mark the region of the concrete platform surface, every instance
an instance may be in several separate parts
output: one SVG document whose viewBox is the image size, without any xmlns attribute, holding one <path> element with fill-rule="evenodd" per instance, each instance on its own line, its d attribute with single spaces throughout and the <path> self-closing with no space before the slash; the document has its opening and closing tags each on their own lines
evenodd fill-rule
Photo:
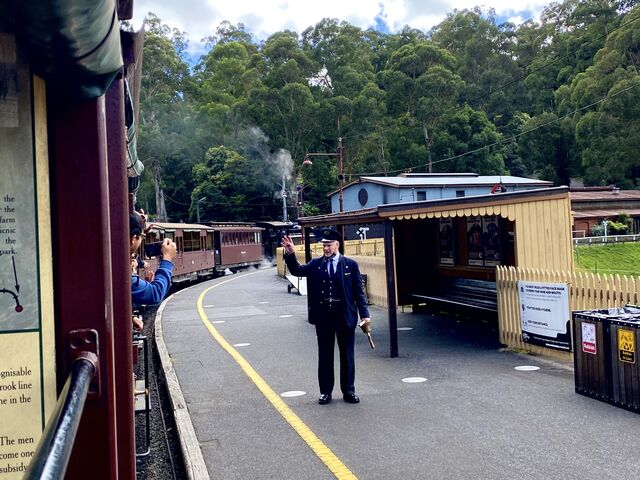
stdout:
<svg viewBox="0 0 640 480">
<path fill-rule="evenodd" d="M 353 405 L 343 402 L 337 385 L 331 404 L 318 406 L 316 331 L 306 322 L 307 298 L 287 291 L 288 281 L 277 276 L 274 267 L 216 279 L 178 292 L 167 301 L 159 315 L 160 342 L 166 345 L 165 369 L 177 378 L 180 429 L 193 432 L 183 440 L 192 458 L 192 478 L 237 479 L 491 479 L 603 479 L 640 478 L 640 415 L 574 393 L 573 367 L 505 351 L 496 342 L 496 331 L 479 320 L 465 321 L 408 313 L 398 313 L 399 357 L 389 358 L 389 336 L 386 311 L 372 306 L 373 336 L 378 348 L 370 350 L 365 335 L 356 332 L 356 388 L 362 403 Z M 539 367 L 535 370 L 517 370 L 523 366 Z"/>
</svg>

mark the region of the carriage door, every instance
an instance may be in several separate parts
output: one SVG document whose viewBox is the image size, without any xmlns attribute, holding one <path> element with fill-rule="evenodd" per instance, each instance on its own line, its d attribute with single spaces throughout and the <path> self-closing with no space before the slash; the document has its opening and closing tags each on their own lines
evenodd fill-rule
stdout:
<svg viewBox="0 0 640 480">
<path fill-rule="evenodd" d="M 221 239 L 222 233 L 219 231 L 214 231 L 214 265 L 217 266 L 221 265 Z"/>
</svg>

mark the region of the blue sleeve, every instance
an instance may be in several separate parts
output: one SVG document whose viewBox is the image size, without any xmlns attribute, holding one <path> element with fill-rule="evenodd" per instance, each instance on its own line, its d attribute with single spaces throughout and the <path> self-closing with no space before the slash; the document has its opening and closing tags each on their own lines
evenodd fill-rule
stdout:
<svg viewBox="0 0 640 480">
<path fill-rule="evenodd" d="M 152 282 L 148 282 L 135 275 L 132 276 L 132 303 L 142 305 L 153 305 L 161 303 L 163 299 L 166 295 L 171 285 L 171 280 L 173 267 L 173 263 L 166 260 L 161 260 L 159 267 L 156 271 Z"/>
<path fill-rule="evenodd" d="M 364 287 L 360 270 L 357 262 L 353 262 L 353 269 L 355 274 L 353 277 L 353 282 L 352 286 L 354 294 L 354 298 L 358 309 L 360 318 L 371 318 L 368 310 L 366 296 L 365 297 Z"/>
<path fill-rule="evenodd" d="M 297 260 L 295 253 L 290 254 L 286 253 L 283 257 L 289 272 L 295 276 L 302 277 L 308 276 L 309 266 L 311 263 L 310 261 L 308 264 L 302 265 Z"/>
</svg>

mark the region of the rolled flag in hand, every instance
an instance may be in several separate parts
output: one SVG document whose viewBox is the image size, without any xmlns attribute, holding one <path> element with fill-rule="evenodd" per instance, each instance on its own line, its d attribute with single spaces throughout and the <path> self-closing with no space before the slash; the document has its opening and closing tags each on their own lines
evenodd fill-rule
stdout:
<svg viewBox="0 0 640 480">
<path fill-rule="evenodd" d="M 359 324 L 359 325 L 363 332 L 367 335 L 370 347 L 375 350 L 375 345 L 372 339 L 371 334 L 371 321 L 369 320 L 362 320 Z"/>
</svg>

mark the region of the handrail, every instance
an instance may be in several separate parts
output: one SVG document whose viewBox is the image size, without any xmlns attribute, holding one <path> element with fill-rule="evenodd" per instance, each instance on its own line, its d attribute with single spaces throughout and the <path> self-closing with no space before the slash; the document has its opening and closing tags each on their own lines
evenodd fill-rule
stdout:
<svg viewBox="0 0 640 480">
<path fill-rule="evenodd" d="M 43 479 L 59 480 L 63 478 L 66 471 L 92 378 L 97 368 L 97 356 L 90 352 L 84 352 L 72 363 L 70 372 L 58 400 L 56 407 L 39 443 L 24 478 L 28 480 Z"/>
</svg>

